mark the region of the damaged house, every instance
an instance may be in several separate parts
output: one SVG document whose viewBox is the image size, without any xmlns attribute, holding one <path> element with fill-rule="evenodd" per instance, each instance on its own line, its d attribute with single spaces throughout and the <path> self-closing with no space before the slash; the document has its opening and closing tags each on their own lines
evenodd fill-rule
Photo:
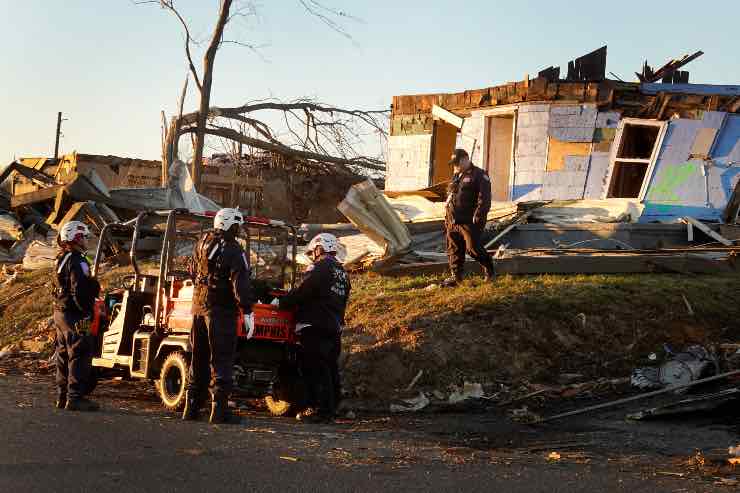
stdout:
<svg viewBox="0 0 740 493">
<path fill-rule="evenodd" d="M 599 50 L 570 62 L 566 79 L 559 78 L 560 69 L 551 67 L 541 72 L 537 78 L 458 93 L 397 96 L 393 98 L 386 182 L 386 191 L 397 192 L 424 189 L 447 182 L 453 174 L 448 162 L 455 146 L 466 148 L 475 164 L 490 173 L 493 201 L 620 200 L 633 223 L 674 222 L 687 216 L 706 221 L 721 221 L 725 212 L 735 213 L 724 220 L 734 223 L 738 208 L 731 198 L 740 178 L 740 85 L 711 85 L 688 83 L 688 72 L 677 70 L 702 53 L 674 60 L 654 72 L 646 63 L 637 83 L 606 79 L 606 46 Z"/>
</svg>

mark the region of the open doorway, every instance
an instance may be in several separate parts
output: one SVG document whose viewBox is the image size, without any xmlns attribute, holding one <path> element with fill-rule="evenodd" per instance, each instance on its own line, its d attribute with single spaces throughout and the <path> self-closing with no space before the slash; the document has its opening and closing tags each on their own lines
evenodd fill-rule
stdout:
<svg viewBox="0 0 740 493">
<path fill-rule="evenodd" d="M 665 124 L 657 121 L 632 119 L 626 119 L 621 122 L 612 152 L 612 160 L 606 198 L 632 198 L 637 199 L 642 197 L 647 187 L 662 140 Z"/>
<path fill-rule="evenodd" d="M 515 130 L 514 125 L 515 119 L 513 113 L 485 117 L 485 139 L 486 145 L 485 168 L 491 179 L 491 192 L 493 201 L 508 201 L 510 196 L 509 192 L 514 134 Z"/>
<path fill-rule="evenodd" d="M 455 148 L 458 132 L 458 128 L 450 124 L 443 120 L 435 120 L 433 126 L 432 163 L 430 181 L 432 186 L 452 180 L 453 170 L 449 163 Z"/>
</svg>

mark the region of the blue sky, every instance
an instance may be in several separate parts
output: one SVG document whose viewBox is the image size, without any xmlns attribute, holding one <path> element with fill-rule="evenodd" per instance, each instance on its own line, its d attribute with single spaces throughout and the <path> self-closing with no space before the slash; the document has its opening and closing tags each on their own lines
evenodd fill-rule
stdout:
<svg viewBox="0 0 740 493">
<path fill-rule="evenodd" d="M 654 67 L 675 56 L 701 49 L 707 53 L 689 66 L 692 82 L 740 85 L 740 65 L 738 61 L 740 4 L 737 0 L 714 0 L 703 10 L 697 2 L 677 1 L 564 2 L 538 1 L 500 2 L 489 0 L 443 1 L 327 0 L 323 3 L 345 10 L 362 20 L 343 23 L 354 38 L 354 44 L 306 14 L 297 0 L 258 0 L 259 17 L 231 25 L 229 37 L 263 46 L 260 57 L 239 46 L 226 46 L 217 57 L 212 104 L 235 106 L 248 100 L 273 96 L 284 99 L 311 96 L 332 104 L 371 109 L 388 108 L 393 95 L 432 92 L 451 92 L 517 80 L 552 64 L 567 67 L 567 61 L 608 43 L 608 69 L 630 81 L 646 57 Z M 160 110 L 172 116 L 186 71 L 179 27 L 174 19 L 156 6 L 136 6 L 129 0 L 0 0 L 0 36 L 2 40 L 0 110 L 0 163 L 4 164 L 15 156 L 52 155 L 56 112 L 63 111 L 69 120 L 64 123 L 62 150 L 158 159 L 160 151 Z M 218 0 L 178 0 L 176 4 L 190 21 L 196 37 L 207 38 L 218 7 Z M 188 99 L 188 109 L 195 109 L 195 98 Z"/>
</svg>

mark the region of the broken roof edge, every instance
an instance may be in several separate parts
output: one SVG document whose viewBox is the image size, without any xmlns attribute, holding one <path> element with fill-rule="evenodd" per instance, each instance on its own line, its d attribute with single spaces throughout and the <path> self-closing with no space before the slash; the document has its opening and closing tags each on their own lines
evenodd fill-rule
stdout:
<svg viewBox="0 0 740 493">
<path fill-rule="evenodd" d="M 716 96 L 728 98 L 740 97 L 740 85 L 683 84 L 627 82 L 609 79 L 601 81 L 570 81 L 566 80 L 548 81 L 544 77 L 477 89 L 471 89 L 460 92 L 401 95 L 393 96 L 392 113 L 391 117 L 431 114 L 435 105 L 459 116 L 468 117 L 472 111 L 520 103 L 590 103 L 620 107 L 620 99 L 616 98 L 614 93 L 638 95 L 648 97 L 662 94 L 688 96 Z"/>
<path fill-rule="evenodd" d="M 71 152 L 62 154 L 55 160 L 53 157 L 27 156 L 18 157 L 17 161 L 27 167 L 39 169 L 46 164 L 50 164 L 54 165 L 68 159 L 99 162 L 102 164 L 114 164 L 122 161 L 135 162 L 138 164 L 145 164 L 159 167 L 162 163 L 157 160 L 145 159 L 130 157 L 126 157 L 111 155 L 105 155 L 82 153 L 75 150 Z"/>
</svg>

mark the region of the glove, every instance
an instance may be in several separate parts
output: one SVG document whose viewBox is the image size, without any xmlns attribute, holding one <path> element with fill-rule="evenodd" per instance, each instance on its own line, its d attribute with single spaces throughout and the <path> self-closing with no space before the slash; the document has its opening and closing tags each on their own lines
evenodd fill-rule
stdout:
<svg viewBox="0 0 740 493">
<path fill-rule="evenodd" d="M 86 317 L 75 324 L 74 328 L 76 333 L 80 336 L 84 336 L 89 334 L 92 322 L 91 317 Z"/>
<path fill-rule="evenodd" d="M 248 339 L 252 338 L 254 330 L 254 314 L 250 312 L 249 314 L 244 314 L 244 318 L 246 337 Z"/>
</svg>

